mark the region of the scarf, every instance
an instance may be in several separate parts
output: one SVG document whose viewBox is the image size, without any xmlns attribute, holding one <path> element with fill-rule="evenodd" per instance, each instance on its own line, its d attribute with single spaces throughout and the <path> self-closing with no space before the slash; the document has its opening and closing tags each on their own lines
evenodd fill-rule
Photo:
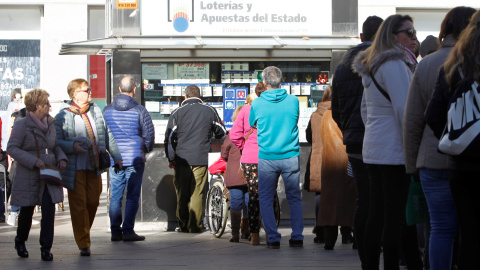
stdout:
<svg viewBox="0 0 480 270">
<path fill-rule="evenodd" d="M 29 111 L 29 114 L 32 120 L 39 128 L 43 133 L 46 133 L 48 129 L 47 118 L 45 116 L 43 120 L 39 120 L 34 113 Z"/>
<path fill-rule="evenodd" d="M 402 49 L 403 49 L 406 55 L 408 60 L 409 60 L 412 65 L 413 63 L 413 71 L 415 70 L 418 64 L 418 62 L 416 58 L 414 53 L 410 51 L 410 50 L 400 43 L 398 43 L 398 46 Z"/>
<path fill-rule="evenodd" d="M 73 102 L 70 102 L 71 107 L 67 109 L 65 109 L 77 115 L 81 116 L 84 122 L 88 141 L 90 141 L 93 143 L 89 144 L 88 145 L 91 165 L 93 169 L 94 168 L 98 169 L 99 167 L 99 152 L 97 147 L 95 138 L 92 126 L 87 114 L 88 113 L 90 108 L 90 104 L 88 104 L 81 108 L 76 104 L 72 101 Z"/>
</svg>

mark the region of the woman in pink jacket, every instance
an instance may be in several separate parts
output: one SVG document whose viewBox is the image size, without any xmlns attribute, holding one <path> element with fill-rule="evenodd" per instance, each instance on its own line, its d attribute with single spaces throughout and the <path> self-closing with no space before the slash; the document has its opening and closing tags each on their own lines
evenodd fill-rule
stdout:
<svg viewBox="0 0 480 270">
<path fill-rule="evenodd" d="M 259 239 L 260 221 L 259 217 L 260 213 L 258 190 L 258 153 L 259 149 L 257 141 L 257 130 L 249 126 L 249 115 L 251 107 L 250 103 L 257 97 L 257 94 L 253 93 L 247 97 L 246 105 L 242 108 L 237 117 L 230 132 L 230 139 L 242 152 L 242 156 L 240 160 L 243 173 L 247 180 L 249 197 L 248 210 L 250 233 L 252 245 L 259 245 L 260 241 Z M 260 93 L 266 90 L 263 83 L 259 83 L 256 88 L 255 91 Z"/>
</svg>

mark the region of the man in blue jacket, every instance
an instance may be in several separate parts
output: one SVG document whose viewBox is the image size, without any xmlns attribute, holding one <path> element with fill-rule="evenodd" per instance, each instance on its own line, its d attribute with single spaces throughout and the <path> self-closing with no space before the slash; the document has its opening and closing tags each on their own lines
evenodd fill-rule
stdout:
<svg viewBox="0 0 480 270">
<path fill-rule="evenodd" d="M 281 175 L 284 182 L 286 195 L 290 208 L 290 217 L 292 232 L 289 242 L 290 247 L 303 247 L 303 227 L 304 229 L 300 184 L 299 143 L 299 131 L 297 125 L 299 117 L 299 101 L 296 96 L 288 94 L 285 89 L 279 89 L 282 78 L 282 73 L 280 69 L 270 65 L 262 72 L 262 77 L 267 89 L 261 96 L 253 101 L 249 117 L 250 126 L 258 128 L 257 132 L 259 149 L 258 170 L 259 184 L 258 191 L 263 224 L 268 238 L 268 248 L 279 249 L 281 236 L 277 230 L 273 208 L 273 200 L 279 175 Z"/>
<path fill-rule="evenodd" d="M 146 159 L 145 154 L 151 151 L 153 147 L 155 139 L 154 128 L 151 118 L 147 110 L 143 106 L 138 104 L 134 99 L 136 87 L 133 78 L 129 77 L 123 77 L 119 85 L 120 94 L 113 102 L 104 109 L 104 116 L 106 122 L 114 136 L 123 160 L 123 168 L 110 167 L 110 172 L 111 196 L 109 213 L 111 226 L 111 241 L 142 241 L 146 237 L 137 235 L 134 231 L 134 226 L 136 214 L 139 206 L 139 199 Z M 127 189 L 125 208 L 125 216 L 122 223 L 122 201 L 125 188 Z"/>
</svg>

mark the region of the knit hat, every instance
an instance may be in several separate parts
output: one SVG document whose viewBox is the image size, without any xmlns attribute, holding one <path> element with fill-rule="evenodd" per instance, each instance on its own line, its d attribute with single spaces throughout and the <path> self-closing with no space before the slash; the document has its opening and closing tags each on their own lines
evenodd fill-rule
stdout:
<svg viewBox="0 0 480 270">
<path fill-rule="evenodd" d="M 425 40 L 421 43 L 420 48 L 420 54 L 422 57 L 422 58 L 426 56 L 431 53 L 435 52 L 438 48 L 439 46 L 438 39 L 435 37 L 431 35 L 430 35 L 425 38 Z"/>
</svg>

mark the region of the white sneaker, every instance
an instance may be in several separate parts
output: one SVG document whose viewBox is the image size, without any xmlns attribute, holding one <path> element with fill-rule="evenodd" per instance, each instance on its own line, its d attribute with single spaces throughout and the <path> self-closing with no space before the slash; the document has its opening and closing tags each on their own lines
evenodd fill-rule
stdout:
<svg viewBox="0 0 480 270">
<path fill-rule="evenodd" d="M 18 212 L 10 212 L 9 216 L 7 220 L 7 224 L 11 226 L 15 226 L 16 220 L 18 216 Z"/>
<path fill-rule="evenodd" d="M 40 222 L 36 220 L 32 219 L 32 225 L 36 225 L 40 224 Z"/>
</svg>

